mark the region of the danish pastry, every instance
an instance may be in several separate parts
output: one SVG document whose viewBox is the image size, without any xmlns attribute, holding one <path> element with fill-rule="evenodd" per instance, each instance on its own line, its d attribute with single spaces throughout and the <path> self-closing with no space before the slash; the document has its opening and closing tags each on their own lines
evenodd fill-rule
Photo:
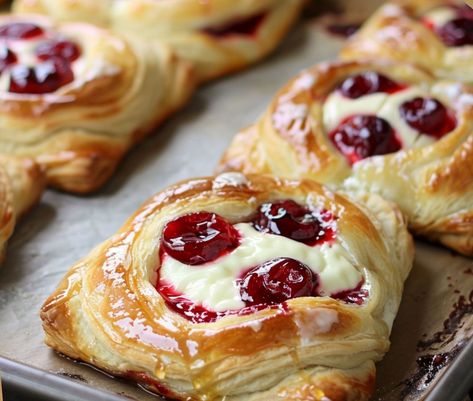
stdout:
<svg viewBox="0 0 473 401">
<path fill-rule="evenodd" d="M 473 9 L 462 1 L 430 0 L 399 0 L 383 6 L 365 23 L 360 31 L 350 39 L 341 53 L 342 58 L 356 60 L 367 57 L 388 59 L 413 63 L 431 72 L 439 78 L 448 78 L 471 83 L 473 79 Z"/>
<path fill-rule="evenodd" d="M 399 205 L 402 211 L 406 213 L 411 229 L 417 234 L 438 242 L 467 255 L 473 255 L 473 95 L 472 88 L 460 83 L 449 81 L 435 81 L 431 75 L 405 64 L 344 61 L 319 64 L 301 73 L 280 91 L 260 120 L 254 125 L 237 135 L 221 162 L 219 171 L 237 170 L 247 173 L 270 173 L 291 178 L 304 177 L 351 190 L 377 193 Z"/>
<path fill-rule="evenodd" d="M 18 159 L 0 156 L 0 263 L 4 261 L 6 243 L 12 234 L 17 220 L 20 217 L 38 200 L 44 188 L 44 177 L 39 167 L 33 161 L 25 159 Z"/>
<path fill-rule="evenodd" d="M 96 189 L 107 180 L 126 151 L 141 138 L 152 131 L 163 119 L 186 101 L 194 88 L 194 77 L 189 63 L 179 60 L 167 46 L 146 44 L 124 39 L 91 25 L 75 23 L 55 25 L 47 17 L 11 15 L 0 16 L 0 122 L 0 154 L 32 158 L 45 168 L 49 184 L 67 191 L 83 193 Z"/>
<path fill-rule="evenodd" d="M 113 374 L 130 378 L 165 396 L 183 400 L 327 400 L 367 400 L 374 387 L 375 361 L 380 360 L 389 347 L 389 334 L 400 300 L 404 281 L 410 270 L 413 256 L 412 242 L 401 213 L 393 206 L 376 195 L 349 198 L 332 192 L 313 181 L 295 181 L 263 176 L 247 176 L 237 173 L 228 173 L 215 177 L 195 179 L 178 184 L 159 193 L 143 205 L 113 237 L 98 247 L 72 268 L 42 308 L 41 315 L 48 345 L 72 358 L 85 361 Z"/>
<path fill-rule="evenodd" d="M 241 0 L 237 2 L 230 0 L 209 0 L 205 1 L 193 0 L 167 1 L 145 0 L 124 1 L 118 0 L 77 0 L 73 1 L 55 0 L 22 0 L 15 3 L 14 9 L 20 12 L 45 13 L 60 21 L 86 21 L 110 28 L 116 31 L 137 35 L 142 39 L 151 40 L 158 39 L 172 46 L 182 58 L 190 60 L 195 64 L 199 80 L 206 80 L 220 76 L 242 68 L 262 58 L 274 49 L 297 18 L 305 0 Z"/>
</svg>

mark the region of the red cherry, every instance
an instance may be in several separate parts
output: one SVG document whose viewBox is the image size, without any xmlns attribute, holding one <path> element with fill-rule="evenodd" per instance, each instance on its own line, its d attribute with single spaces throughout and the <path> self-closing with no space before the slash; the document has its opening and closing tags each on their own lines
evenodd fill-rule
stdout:
<svg viewBox="0 0 473 401">
<path fill-rule="evenodd" d="M 32 67 L 21 65 L 16 65 L 11 68 L 10 73 L 10 82 L 9 91 L 13 93 L 26 94 L 39 94 L 50 93 L 55 91 L 62 86 L 73 81 L 73 72 L 68 63 L 58 59 L 45 62 Z"/>
<path fill-rule="evenodd" d="M 255 229 L 261 232 L 269 233 L 279 235 L 310 245 L 314 245 L 327 240 L 333 239 L 333 232 L 331 228 L 327 226 L 327 222 L 328 214 L 319 213 L 319 216 L 313 211 L 300 205 L 291 199 L 262 204 L 253 220 L 253 225 Z"/>
<path fill-rule="evenodd" d="M 340 92 L 346 97 L 351 99 L 355 99 L 365 95 L 379 92 L 392 93 L 399 91 L 405 88 L 405 86 L 398 84 L 384 75 L 378 73 L 373 71 L 369 71 L 349 77 L 343 81 L 339 87 Z"/>
<path fill-rule="evenodd" d="M 309 296 L 317 296 L 313 293 L 317 287 L 318 282 L 317 275 L 308 267 L 300 262 L 290 258 L 276 258 L 263 263 L 249 270 L 239 281 L 241 299 L 249 306 L 264 304 L 269 305 L 278 304 L 293 298 Z"/>
<path fill-rule="evenodd" d="M 0 45 L 0 72 L 3 72 L 9 65 L 13 64 L 17 61 L 17 57 L 13 51 L 6 46 L 4 45 Z"/>
<path fill-rule="evenodd" d="M 0 26 L 0 38 L 19 39 L 28 39 L 36 37 L 42 35 L 44 32 L 42 28 L 32 23 L 19 22 L 7 24 Z"/>
<path fill-rule="evenodd" d="M 473 19 L 463 17 L 454 19 L 441 26 L 437 29 L 437 33 L 441 39 L 447 46 L 454 47 L 464 46 L 469 45 L 473 45 Z"/>
<path fill-rule="evenodd" d="M 208 262 L 213 261 L 236 248 L 239 244 L 239 233 L 233 226 L 217 214 L 205 212 L 198 212 L 185 215 L 167 223 L 163 231 L 161 243 L 165 252 L 175 259 L 183 263 L 190 265 L 200 265 Z"/>
<path fill-rule="evenodd" d="M 49 40 L 38 45 L 35 51 L 37 57 L 41 60 L 45 61 L 50 59 L 59 57 L 68 61 L 71 62 L 75 61 L 80 55 L 80 50 L 77 44 L 67 40 Z"/>
<path fill-rule="evenodd" d="M 417 97 L 405 102 L 400 107 L 400 113 L 402 117 L 408 125 L 422 133 L 428 135 L 438 138 L 449 132 L 455 128 L 456 122 L 454 118 L 443 104 L 434 98 L 427 98 Z"/>
<path fill-rule="evenodd" d="M 401 149 L 401 144 L 397 138 L 395 132 L 389 123 L 385 120 L 376 116 L 364 115 L 356 115 L 348 118 L 339 125 L 339 126 L 329 133 L 329 137 L 335 146 L 347 159 L 350 164 L 375 155 L 382 155 L 395 152 Z"/>
</svg>

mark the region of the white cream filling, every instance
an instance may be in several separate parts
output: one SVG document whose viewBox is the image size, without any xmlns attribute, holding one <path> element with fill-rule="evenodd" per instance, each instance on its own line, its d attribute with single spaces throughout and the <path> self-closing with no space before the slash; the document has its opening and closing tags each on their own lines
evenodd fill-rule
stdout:
<svg viewBox="0 0 473 401">
<path fill-rule="evenodd" d="M 425 13 L 422 18 L 427 21 L 431 23 L 434 27 L 438 27 L 442 26 L 452 20 L 457 18 L 457 13 L 455 9 L 451 7 L 437 7 Z"/>
<path fill-rule="evenodd" d="M 391 94 L 383 93 L 376 93 L 363 96 L 356 99 L 351 99 L 344 96 L 338 91 L 331 92 L 324 105 L 323 115 L 324 129 L 327 134 L 334 129 L 344 120 L 349 117 L 357 114 L 368 115 L 375 115 L 388 121 L 397 134 L 402 143 L 403 148 L 412 148 L 425 146 L 435 142 L 434 138 L 423 134 L 409 126 L 401 116 L 400 111 L 401 104 L 416 97 L 430 97 L 431 95 L 428 90 L 418 86 L 414 86 Z"/>
<path fill-rule="evenodd" d="M 337 243 L 318 246 L 309 246 L 282 236 L 257 232 L 249 223 L 241 223 L 234 226 L 241 234 L 241 243 L 234 251 L 213 262 L 199 266 L 192 266 L 181 263 L 168 255 L 164 258 L 160 271 L 160 278 L 171 285 L 178 291 L 193 302 L 215 311 L 222 311 L 242 308 L 246 305 L 241 299 L 236 280 L 248 269 L 271 259 L 281 257 L 292 258 L 301 262 L 310 267 L 312 271 L 318 274 L 319 280 L 319 290 L 322 295 L 329 295 L 346 289 L 355 288 L 362 279 L 362 275 L 350 261 L 347 252 Z"/>
</svg>

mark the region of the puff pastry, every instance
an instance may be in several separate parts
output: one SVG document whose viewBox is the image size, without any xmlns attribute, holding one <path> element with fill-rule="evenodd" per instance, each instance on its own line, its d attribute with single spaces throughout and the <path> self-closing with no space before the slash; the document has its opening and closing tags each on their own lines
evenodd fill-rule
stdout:
<svg viewBox="0 0 473 401">
<path fill-rule="evenodd" d="M 181 57 L 192 61 L 196 66 L 199 80 L 206 80 L 220 76 L 242 68 L 262 58 L 274 49 L 284 36 L 297 18 L 305 0 L 241 0 L 237 2 L 230 0 L 209 0 L 205 1 L 193 0 L 167 1 L 145 0 L 124 1 L 118 0 L 77 0 L 73 1 L 55 0 L 23 0 L 15 2 L 14 9 L 21 12 L 45 13 L 60 21 L 88 21 L 117 31 L 138 35 L 141 39 L 151 40 L 158 39 L 172 46 Z"/>
<path fill-rule="evenodd" d="M 113 374 L 130 378 L 165 396 L 183 400 L 333 400 L 367 400 L 374 387 L 375 361 L 380 360 L 389 347 L 389 334 L 400 301 L 403 285 L 412 263 L 413 247 L 402 214 L 393 206 L 376 195 L 364 195 L 354 198 L 333 193 L 311 180 L 301 181 L 228 173 L 219 176 L 186 181 L 160 192 L 143 205 L 112 238 L 100 245 L 71 269 L 41 310 L 47 345 L 75 359 L 86 361 Z"/>
<path fill-rule="evenodd" d="M 104 183 L 110 176 L 125 153 L 140 139 L 149 133 L 172 112 L 183 105 L 193 91 L 195 79 L 190 64 L 181 60 L 165 45 L 150 45 L 125 39 L 91 25 L 79 23 L 55 24 L 45 17 L 37 16 L 4 15 L 0 17 L 0 41 L 2 45 L 0 87 L 0 153 L 22 157 L 31 157 L 45 168 L 49 184 L 63 190 L 80 193 L 90 192 Z"/>
<path fill-rule="evenodd" d="M 337 187 L 380 194 L 387 199 L 397 203 L 407 216 L 411 229 L 419 235 L 441 243 L 466 255 L 473 255 L 473 95 L 471 87 L 453 81 L 435 81 L 431 75 L 404 64 L 341 61 L 319 64 L 301 73 L 280 91 L 257 123 L 237 135 L 221 161 L 219 171 L 234 170 L 249 173 L 269 173 L 292 178 L 300 177 L 311 178 Z"/>
<path fill-rule="evenodd" d="M 13 232 L 17 219 L 23 215 L 33 204 L 37 202 L 44 188 L 45 181 L 44 176 L 40 168 L 33 161 L 26 159 L 18 159 L 0 156 L 0 263 L 4 261 L 6 244 Z"/>
<path fill-rule="evenodd" d="M 365 23 L 359 32 L 350 39 L 340 54 L 342 58 L 356 60 L 367 57 L 372 58 L 380 58 L 413 63 L 431 72 L 437 77 L 446 78 L 469 82 L 473 82 L 473 9 L 462 1 L 430 0 L 398 0 L 383 6 Z"/>
</svg>

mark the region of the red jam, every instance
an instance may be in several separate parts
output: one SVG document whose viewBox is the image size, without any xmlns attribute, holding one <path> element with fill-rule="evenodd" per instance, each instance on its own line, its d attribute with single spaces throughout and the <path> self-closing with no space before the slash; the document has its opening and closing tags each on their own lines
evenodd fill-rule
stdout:
<svg viewBox="0 0 473 401">
<path fill-rule="evenodd" d="M 290 299 L 299 297 L 318 296 L 316 291 L 318 284 L 317 274 L 316 276 L 309 267 L 296 260 L 289 258 L 277 258 L 265 262 L 247 271 L 238 282 L 241 298 L 247 306 L 252 306 L 264 304 L 269 305 L 279 304 Z"/>
<path fill-rule="evenodd" d="M 17 57 L 14 52 L 4 45 L 0 45 L 0 72 L 2 72 L 9 66 L 13 64 L 17 61 Z"/>
<path fill-rule="evenodd" d="M 35 51 L 36 55 L 39 59 L 44 61 L 49 60 L 55 58 L 60 58 L 72 62 L 76 60 L 80 55 L 80 50 L 77 44 L 67 40 L 51 40 L 40 43 Z"/>
<path fill-rule="evenodd" d="M 407 124 L 421 133 L 434 137 L 438 139 L 455 128 L 456 122 L 452 113 L 440 102 L 433 98 L 427 98 L 417 97 L 405 102 L 400 107 L 400 114 Z"/>
<path fill-rule="evenodd" d="M 201 265 L 213 261 L 226 254 L 232 251 L 239 246 L 240 238 L 238 231 L 229 223 L 217 214 L 205 212 L 198 212 L 185 215 L 167 223 L 163 231 L 161 243 L 164 251 L 172 257 L 182 263 L 190 265 Z"/>
<path fill-rule="evenodd" d="M 236 35 L 243 36 L 255 36 L 257 33 L 262 23 L 266 16 L 265 12 L 244 19 L 233 21 L 224 25 L 212 27 L 210 27 L 203 29 L 203 32 L 209 35 L 220 37 L 224 37 Z"/>
<path fill-rule="evenodd" d="M 39 94 L 50 93 L 55 91 L 62 86 L 73 81 L 73 73 L 68 63 L 58 59 L 56 60 L 39 64 L 33 67 L 26 66 L 21 64 L 13 66 L 10 71 L 10 82 L 9 91 L 13 93 L 24 94 Z"/>
<path fill-rule="evenodd" d="M 368 157 L 387 154 L 395 152 L 402 148 L 401 142 L 397 139 L 395 131 L 387 121 L 379 117 L 368 115 L 354 115 L 344 120 L 339 126 L 329 133 L 329 137 L 335 146 L 346 158 L 349 163 L 353 164 Z"/>
<path fill-rule="evenodd" d="M 327 26 L 327 31 L 332 34 L 335 35 L 347 38 L 355 34 L 362 24 L 358 23 L 348 23 L 346 24 L 331 24 Z"/>
<path fill-rule="evenodd" d="M 358 284 L 356 288 L 340 291 L 331 295 L 331 299 L 332 298 L 351 304 L 362 305 L 369 294 L 367 289 L 361 288 L 364 283 L 363 281 Z"/>
<path fill-rule="evenodd" d="M 15 23 L 12 23 L 0 26 L 0 38 L 15 39 L 30 39 L 35 37 L 40 36 L 44 33 L 43 29 L 36 25 L 31 23 L 19 22 Z"/>
<path fill-rule="evenodd" d="M 218 312 L 208 309 L 201 305 L 196 304 L 175 290 L 171 285 L 167 285 L 164 283 L 159 283 L 157 289 L 169 308 L 179 314 L 193 323 L 210 323 L 226 316 L 242 316 L 254 313 L 260 310 L 268 308 L 269 305 L 258 305 L 246 307 L 238 310 L 229 310 Z M 281 304 L 276 306 L 269 306 L 270 307 L 281 308 Z"/>
<path fill-rule="evenodd" d="M 306 207 L 300 205 L 292 200 L 283 200 L 262 204 L 253 220 L 253 226 L 257 231 L 279 235 L 313 246 L 328 241 L 333 240 L 335 234 L 329 224 L 333 217 L 329 212 L 316 212 Z"/>
<path fill-rule="evenodd" d="M 340 84 L 339 89 L 343 96 L 351 99 L 355 99 L 367 95 L 380 92 L 391 94 L 399 91 L 405 89 L 405 86 L 397 83 L 386 76 L 373 71 L 369 71 L 349 77 Z"/>
<path fill-rule="evenodd" d="M 460 17 L 471 19 L 473 19 L 473 8 L 466 4 L 462 4 L 462 5 L 451 6 L 454 7 L 457 11 L 457 15 Z"/>
</svg>

